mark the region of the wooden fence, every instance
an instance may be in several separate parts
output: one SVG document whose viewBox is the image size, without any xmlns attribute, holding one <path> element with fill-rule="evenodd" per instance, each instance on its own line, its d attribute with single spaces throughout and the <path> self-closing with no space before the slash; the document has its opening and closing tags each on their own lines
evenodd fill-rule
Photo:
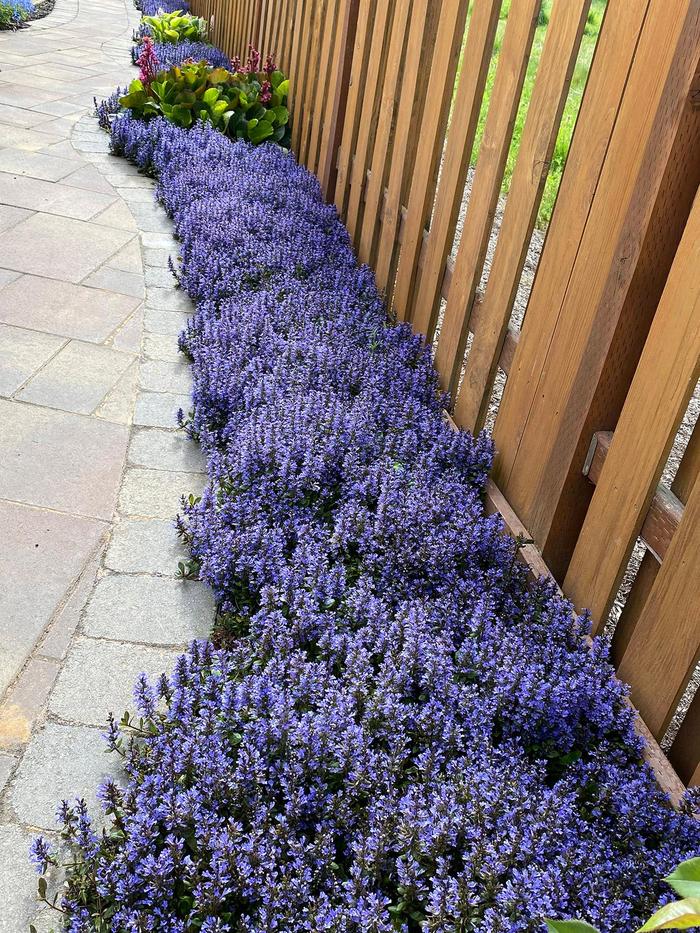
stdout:
<svg viewBox="0 0 700 933">
<path fill-rule="evenodd" d="M 577 607 L 591 607 L 595 632 L 605 626 L 635 545 L 644 552 L 613 636 L 613 655 L 621 677 L 632 685 L 632 698 L 654 738 L 662 741 L 696 670 L 700 648 L 700 428 L 693 431 L 670 486 L 658 485 L 700 373 L 700 0 L 609 0 L 522 329 L 514 321 L 512 311 L 591 0 L 554 0 L 508 194 L 485 277 L 485 261 L 542 0 L 512 0 L 500 44 L 478 158 L 469 172 L 489 66 L 493 57 L 502 0 L 192 0 L 193 9 L 210 21 L 213 42 L 245 59 L 249 42 L 265 53 L 273 51 L 292 82 L 293 149 L 343 216 L 361 261 L 371 264 L 391 310 L 435 344 L 435 363 L 443 385 L 453 393 L 455 423 L 476 431 L 493 415 L 503 380 L 505 387 L 493 430 L 498 454 L 489 499 L 511 526 L 533 540 L 522 552 L 536 570 L 550 571 Z M 700 784 L 700 691 L 666 753 L 684 784 Z M 651 743 L 661 781 L 677 797 L 681 784 Z M 458 244 L 452 249 L 467 182 L 471 190 Z"/>
</svg>

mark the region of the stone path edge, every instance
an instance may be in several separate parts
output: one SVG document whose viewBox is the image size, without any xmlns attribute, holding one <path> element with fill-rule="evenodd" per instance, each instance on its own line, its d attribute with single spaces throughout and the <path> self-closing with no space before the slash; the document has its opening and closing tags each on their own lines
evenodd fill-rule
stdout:
<svg viewBox="0 0 700 933">
<path fill-rule="evenodd" d="M 198 493 L 205 482 L 205 465 L 200 451 L 177 426 L 176 412 L 190 397 L 190 367 L 177 351 L 177 335 L 193 306 L 167 269 L 168 257 L 179 253 L 166 212 L 153 199 L 154 183 L 124 159 L 109 154 L 108 135 L 100 130 L 94 117 L 85 115 L 75 125 L 70 142 L 120 195 L 119 208 L 138 228 L 146 292 L 133 414 L 115 513 L 88 562 L 6 696 L 2 707 L 12 706 L 9 733 L 0 737 L 0 823 L 6 837 L 0 839 L 3 861 L 11 860 L 10 876 L 26 879 L 27 844 L 35 833 L 56 837 L 55 811 L 61 799 L 84 796 L 94 813 L 99 812 L 94 790 L 107 775 L 119 777 L 119 761 L 105 754 L 101 736 L 109 711 L 118 716 L 131 707 L 133 685 L 142 670 L 154 677 L 170 667 L 191 639 L 209 637 L 214 616 L 213 598 L 202 583 L 177 579 L 177 563 L 188 556 L 178 541 L 173 524 L 183 494 Z M 21 931 L 33 922 L 39 932 L 54 929 L 56 915 L 35 905 L 24 891 L 0 923 L 0 930 Z"/>
</svg>

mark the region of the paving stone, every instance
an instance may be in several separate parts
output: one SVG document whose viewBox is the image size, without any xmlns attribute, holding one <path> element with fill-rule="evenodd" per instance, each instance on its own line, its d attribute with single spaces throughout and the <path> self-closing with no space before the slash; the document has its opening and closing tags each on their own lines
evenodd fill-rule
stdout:
<svg viewBox="0 0 700 933">
<path fill-rule="evenodd" d="M 27 658 L 36 642 L 97 545 L 106 527 L 102 522 L 0 500 L 0 526 L 3 530 L 3 546 L 0 550 L 0 578 L 3 582 L 0 593 L 0 696 L 4 693 Z M 1 487 L 5 496 L 12 491 L 4 482 Z M 47 482 L 55 481 L 53 476 L 47 476 Z"/>
<path fill-rule="evenodd" d="M 105 176 L 107 181 L 115 188 L 146 188 L 153 189 L 154 185 L 154 180 L 139 174 L 129 174 L 121 172 L 113 171 Z"/>
<path fill-rule="evenodd" d="M 137 398 L 134 416 L 134 425 L 170 428 L 178 427 L 177 413 L 180 408 L 186 414 L 192 406 L 191 395 L 147 392 L 142 391 Z"/>
<path fill-rule="evenodd" d="M 95 290 L 87 287 L 36 276 L 25 275 L 0 290 L 0 321 L 10 324 L 20 325 L 36 330 L 100 344 L 132 314 L 138 305 L 138 301 L 134 297 L 107 293 L 101 294 L 97 302 Z"/>
<path fill-rule="evenodd" d="M 151 334 L 146 332 L 143 339 L 143 350 L 144 356 L 150 359 L 174 362 L 184 360 L 183 354 L 179 350 L 177 339 L 171 335 Z"/>
<path fill-rule="evenodd" d="M 0 395 L 9 397 L 34 373 L 59 350 L 65 342 L 63 338 L 21 328 L 0 324 Z"/>
<path fill-rule="evenodd" d="M 0 753 L 0 794 L 1 796 L 8 782 L 13 771 L 17 764 L 18 759 L 13 755 L 6 753 Z M 0 845 L 0 851 L 2 848 L 1 843 Z"/>
<path fill-rule="evenodd" d="M 62 800 L 84 797 L 91 809 L 99 810 L 96 795 L 97 787 L 108 777 L 123 779 L 118 755 L 105 755 L 105 744 L 99 728 L 63 724 L 49 721 L 40 732 L 34 735 L 17 770 L 8 795 L 10 804 L 20 820 L 42 829 L 57 829 L 55 810 Z"/>
<path fill-rule="evenodd" d="M 204 477 L 200 474 L 181 471 L 171 471 L 129 467 L 126 472 L 119 492 L 118 509 L 123 516 L 173 519 L 181 509 L 182 496 L 200 492 L 204 484 Z"/>
<path fill-rule="evenodd" d="M 141 300 L 144 296 L 144 277 L 142 272 L 128 272 L 112 267 L 108 264 L 97 270 L 85 279 L 83 284 L 104 290 L 132 296 Z"/>
<path fill-rule="evenodd" d="M 96 408 L 114 386 L 133 361 L 132 356 L 107 347 L 79 341 L 69 341 L 27 384 L 17 395 L 20 400 L 72 412 L 89 414 Z"/>
<path fill-rule="evenodd" d="M 146 267 L 167 267 L 169 258 L 171 255 L 176 263 L 176 251 L 172 251 L 164 248 L 144 247 L 144 260 Z"/>
<path fill-rule="evenodd" d="M 199 445 L 186 435 L 184 431 L 169 431 L 156 428 L 143 428 L 132 431 L 127 455 L 127 459 L 130 464 L 156 470 L 169 470 L 177 472 L 202 473 L 206 471 L 206 461 Z"/>
<path fill-rule="evenodd" d="M 166 288 L 152 287 L 146 288 L 146 307 L 161 310 L 187 312 L 193 313 L 193 305 L 191 300 L 187 294 L 180 290 L 173 287 Z M 12 264 L 8 264 L 11 269 Z"/>
<path fill-rule="evenodd" d="M 131 425 L 134 407 L 138 389 L 138 363 L 136 359 L 110 391 L 96 410 L 95 415 L 106 420 L 126 425 Z"/>
<path fill-rule="evenodd" d="M 61 183 L 53 183 L 11 174 L 0 171 L 0 203 L 53 215 L 86 220 L 103 211 L 118 198 L 117 193 L 109 194 L 87 191 L 77 197 L 75 188 Z"/>
<path fill-rule="evenodd" d="M 80 617 L 94 586 L 96 577 L 101 564 L 104 547 L 100 544 L 84 568 L 79 578 L 62 607 L 55 615 L 49 627 L 36 650 L 37 656 L 51 658 L 59 661 L 64 658 L 80 621 Z"/>
<path fill-rule="evenodd" d="M 214 611 L 214 603 L 210 591 L 201 583 L 194 581 L 171 580 L 163 577 L 113 574 L 104 577 L 98 582 L 84 617 L 84 632 L 88 635 L 120 641 L 130 641 L 153 645 L 183 646 L 193 639 L 209 637 Z"/>
<path fill-rule="evenodd" d="M 177 650 L 102 641 L 83 636 L 78 636 L 59 675 L 49 703 L 50 713 L 60 719 L 83 724 L 104 726 L 109 712 L 119 719 L 125 711 L 136 712 L 133 696 L 134 687 L 141 673 L 145 673 L 153 681 L 163 673 L 169 674 L 179 654 Z"/>
<path fill-rule="evenodd" d="M 0 423 L 3 427 L 0 437 L 0 489 L 7 499 L 95 518 L 111 519 L 128 433 L 125 426 L 83 416 L 0 399 Z M 46 463 L 52 463 L 51 472 L 45 469 Z"/>
<path fill-rule="evenodd" d="M 7 823 L 0 826 L 0 851 L 1 855 L 0 884 L 0 901 L 3 906 L 0 915 L 0 933 L 19 933 L 29 929 L 29 925 L 37 909 L 37 875 L 28 855 L 34 834 L 14 824 Z"/>
<path fill-rule="evenodd" d="M 16 106 L 0 103 L 0 123 L 27 128 L 34 127 L 40 124 L 45 124 L 52 119 L 51 116 L 33 109 L 31 110 Z"/>
<path fill-rule="evenodd" d="M 177 393 L 190 396 L 192 381 L 189 364 L 181 355 L 179 360 L 173 361 L 147 360 L 142 362 L 140 366 L 139 384 L 144 390 L 161 393 Z"/>
<path fill-rule="evenodd" d="M 142 244 L 145 248 L 166 249 L 175 254 L 179 253 L 179 243 L 172 234 L 156 233 L 143 232 L 140 236 Z"/>
<path fill-rule="evenodd" d="M 144 272 L 145 283 L 147 287 L 154 287 L 173 288 L 175 285 L 175 280 L 172 273 L 166 263 L 166 267 L 156 266 L 146 266 Z"/>
<path fill-rule="evenodd" d="M 0 204 L 0 233 L 10 229 L 21 221 L 31 216 L 32 212 L 24 208 L 15 207 L 7 205 Z"/>
<path fill-rule="evenodd" d="M 85 164 L 73 172 L 62 179 L 62 184 L 78 188 L 104 193 L 110 195 L 115 194 L 114 190 L 95 167 L 89 164 Z"/>
<path fill-rule="evenodd" d="M 144 187 L 138 187 L 134 188 L 121 188 L 120 193 L 121 197 L 130 205 L 135 203 L 150 204 L 154 202 L 155 189 Z"/>
<path fill-rule="evenodd" d="M 31 658 L 0 706 L 0 748 L 4 751 L 19 751 L 29 740 L 32 730 L 42 711 L 59 671 L 59 661 L 43 658 Z"/>
<path fill-rule="evenodd" d="M 98 215 L 94 217 L 94 222 L 115 229 L 136 232 L 137 226 L 127 206 L 122 200 L 118 200 L 105 210 Z"/>
<path fill-rule="evenodd" d="M 33 89 L 24 85 L 14 84 L 0 84 L 0 103 L 14 107 L 25 108 L 29 108 L 37 104 L 45 103 L 48 101 L 57 99 L 61 96 L 60 92 L 51 91 L 37 88 Z"/>
<path fill-rule="evenodd" d="M 2 125 L 2 140 L 4 146 L 12 147 L 29 151 L 37 151 L 57 141 L 58 137 L 54 134 L 45 132 L 38 129 L 6 124 Z"/>
<path fill-rule="evenodd" d="M 138 353 L 141 347 L 142 336 L 143 332 L 143 308 L 141 307 L 135 311 L 133 315 L 124 323 L 114 335 L 111 341 L 111 345 L 118 349 L 129 352 Z"/>
<path fill-rule="evenodd" d="M 141 251 L 140 243 L 138 238 L 133 238 L 125 247 L 112 257 L 110 258 L 109 265 L 114 268 L 119 269 L 125 272 L 144 274 L 144 270 Z"/>
<path fill-rule="evenodd" d="M 143 573 L 176 576 L 178 571 L 178 562 L 185 561 L 189 556 L 187 549 L 179 538 L 172 520 L 140 519 L 124 519 L 115 525 L 105 557 L 105 566 L 110 570 L 128 573 Z"/>
<path fill-rule="evenodd" d="M 165 311 L 151 308 L 146 308 L 144 314 L 144 331 L 166 336 L 177 336 L 182 332 L 191 316 L 191 314 Z"/>
<path fill-rule="evenodd" d="M 129 232 L 73 219 L 51 215 L 35 215 L 13 227 L 12 236 L 3 246 L 3 266 L 10 269 L 78 283 L 120 249 L 131 237 Z M 100 197 L 104 196 L 88 192 L 89 196 Z"/>
<path fill-rule="evenodd" d="M 20 277 L 20 273 L 14 272 L 9 270 L 1 269 L 0 267 L 0 289 L 4 288 L 7 285 L 14 281 Z"/>
<path fill-rule="evenodd" d="M 42 153 L 29 151 L 19 148 L 1 148 L 0 153 L 0 171 L 51 181 L 58 181 L 75 170 L 78 165 L 75 159 L 71 161 Z"/>
<path fill-rule="evenodd" d="M 61 100 L 54 100 L 34 106 L 32 109 L 40 113 L 58 117 L 69 115 L 82 111 L 82 107 L 76 104 L 72 104 Z M 42 66 L 35 66 L 37 68 Z"/>
</svg>

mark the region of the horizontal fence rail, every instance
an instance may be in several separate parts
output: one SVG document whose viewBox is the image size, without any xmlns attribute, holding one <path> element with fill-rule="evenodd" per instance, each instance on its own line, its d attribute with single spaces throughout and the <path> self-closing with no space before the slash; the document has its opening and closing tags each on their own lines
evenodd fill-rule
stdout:
<svg viewBox="0 0 700 933">
<path fill-rule="evenodd" d="M 700 433 L 694 423 L 700 404 L 700 0 L 608 0 L 546 235 L 535 228 L 584 36 L 590 36 L 592 0 L 553 0 L 543 18 L 542 0 L 512 0 L 506 16 L 501 0 L 192 0 L 193 9 L 208 20 L 213 41 L 245 62 L 249 45 L 274 56 L 291 81 L 292 147 L 298 159 L 313 172 L 345 221 L 360 260 L 372 266 L 390 312 L 430 340 L 442 387 L 451 393 L 454 424 L 474 431 L 491 426 L 497 451 L 488 504 L 502 513 L 511 532 L 533 541 L 520 550 L 535 575 L 550 572 L 577 608 L 590 607 L 595 631 L 610 634 L 613 663 L 630 686 L 657 775 L 676 801 L 684 785 L 700 784 L 700 692 L 695 692 L 700 651 Z"/>
</svg>

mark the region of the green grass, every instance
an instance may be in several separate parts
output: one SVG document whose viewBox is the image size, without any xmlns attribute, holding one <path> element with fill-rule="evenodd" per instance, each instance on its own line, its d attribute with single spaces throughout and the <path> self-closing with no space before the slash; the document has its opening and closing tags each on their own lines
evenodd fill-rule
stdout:
<svg viewBox="0 0 700 933">
<path fill-rule="evenodd" d="M 537 219 L 537 225 L 543 227 L 549 222 L 565 163 L 599 31 L 606 0 L 592 0 L 591 9 L 583 36 L 552 159 Z M 506 194 L 509 189 L 528 108 L 543 47 L 553 0 L 543 0 L 539 23 L 536 30 L 506 166 L 501 193 Z M 497 29 L 494 51 L 489 70 L 471 162 L 475 165 L 482 136 L 495 76 L 498 59 L 511 0 L 504 0 Z"/>
</svg>

